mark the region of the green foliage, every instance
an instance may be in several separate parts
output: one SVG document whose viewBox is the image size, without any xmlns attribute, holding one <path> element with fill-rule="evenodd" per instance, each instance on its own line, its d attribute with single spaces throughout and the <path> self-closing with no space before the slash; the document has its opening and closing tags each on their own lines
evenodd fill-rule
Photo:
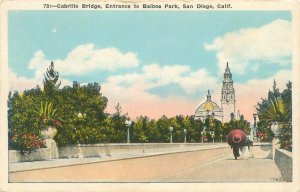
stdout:
<svg viewBox="0 0 300 192">
<path fill-rule="evenodd" d="M 280 97 L 271 96 L 268 100 L 263 100 L 263 102 L 258 104 L 257 110 L 258 114 L 260 120 L 268 122 L 288 122 L 291 118 L 292 115 L 291 106 L 289 105 Z"/>
<path fill-rule="evenodd" d="M 229 122 L 225 123 L 224 124 L 224 129 L 223 131 L 224 135 L 227 135 L 231 130 L 236 129 L 237 129 L 237 128 L 242 130 L 246 132 L 246 134 L 250 134 L 251 129 L 250 127 L 250 123 L 246 120 L 243 118 L 238 119 L 240 120 L 234 120 L 234 119 Z"/>
<path fill-rule="evenodd" d="M 80 86 L 77 82 L 73 82 L 73 87 L 65 87 L 58 91 L 57 98 L 56 97 L 57 106 L 61 106 L 57 110 L 62 122 L 62 127 L 58 128 L 58 132 L 54 139 L 55 139 L 59 146 L 63 146 L 71 144 L 84 143 L 86 144 L 91 143 L 104 142 L 109 141 L 105 135 L 106 130 L 104 129 L 109 121 L 105 121 L 106 117 L 104 110 L 107 104 L 107 100 L 100 92 L 100 87 L 97 83 L 89 84 L 84 86 Z"/>
<path fill-rule="evenodd" d="M 292 126 L 291 122 L 288 123 L 280 124 L 280 128 L 278 137 L 279 139 L 280 148 L 290 151 L 292 151 Z"/>
<path fill-rule="evenodd" d="M 271 131 L 271 125 L 274 123 L 278 123 L 280 128 L 279 129 L 279 135 L 278 135 L 280 147 L 292 151 L 292 83 L 290 82 L 286 83 L 287 88 L 281 92 L 278 90 L 276 82 L 274 79 L 273 90 L 271 91 L 269 90 L 267 99 L 262 99 L 261 103 L 258 103 L 256 108 L 258 116 L 260 121 L 258 124 L 258 128 L 259 132 L 263 139 L 268 140 L 273 139 L 274 135 Z"/>
<path fill-rule="evenodd" d="M 44 78 L 43 82 L 45 95 L 49 97 L 47 98 L 51 98 L 53 95 L 58 89 L 61 84 L 61 82 L 57 80 L 59 80 L 59 73 L 54 68 L 54 64 L 52 61 L 50 65 L 47 69 L 46 73 L 44 74 Z"/>
<path fill-rule="evenodd" d="M 13 141 L 12 138 L 16 135 L 20 136 L 26 133 L 40 137 L 41 131 L 42 128 L 49 125 L 56 126 L 58 132 L 55 138 L 56 141 L 59 146 L 81 143 L 93 143 L 109 141 L 109 140 L 106 136 L 110 129 L 107 129 L 106 119 L 107 115 L 103 112 L 106 107 L 107 100 L 100 92 L 100 87 L 97 83 L 81 86 L 75 81 L 72 87 L 67 86 L 61 89 L 59 89 L 60 84 L 58 78 L 59 77 L 58 72 L 54 70 L 54 64 L 52 63 L 45 73 L 44 86 L 44 90 L 42 90 L 37 86 L 35 89 L 27 90 L 20 94 L 17 92 L 10 92 L 8 99 L 9 143 L 10 148 L 19 150 L 23 148 L 26 149 L 26 146 L 22 144 L 20 140 Z M 83 118 L 78 118 L 79 113 L 84 114 Z"/>
<path fill-rule="evenodd" d="M 42 93 L 39 87 L 29 90 L 25 90 L 21 95 L 17 92 L 10 92 L 8 99 L 8 130 L 9 144 L 10 148 L 20 150 L 23 154 L 27 154 L 36 149 L 43 146 L 41 142 L 40 136 L 39 121 L 39 117 L 37 112 L 36 114 L 36 108 L 38 107 L 39 99 Z"/>
<path fill-rule="evenodd" d="M 171 137 L 170 127 L 173 127 L 172 138 L 173 142 L 184 142 L 184 136 L 185 138 L 184 129 L 188 130 L 186 134 L 187 142 L 201 142 L 201 132 L 204 128 L 205 124 L 199 119 L 195 121 L 194 116 L 185 116 L 179 115 L 181 116 L 177 116 L 169 118 L 165 116 L 163 116 L 157 120 L 151 119 L 145 116 L 138 117 L 134 124 L 132 131 L 133 133 L 132 142 L 150 142 L 163 143 L 170 142 L 170 135 Z M 207 127 L 207 134 L 209 141 L 213 140 L 209 134 L 209 130 L 215 131 L 215 141 L 221 141 L 220 135 L 222 134 L 222 123 L 215 119 L 211 118 L 212 123 Z"/>
<path fill-rule="evenodd" d="M 259 137 L 262 142 L 271 142 L 274 137 L 274 134 L 271 129 L 269 125 L 270 124 L 265 121 L 258 121 L 257 124 L 258 129 L 258 133 Z"/>
<path fill-rule="evenodd" d="M 53 103 L 51 102 L 45 102 L 45 105 L 43 101 L 42 101 L 40 106 L 39 115 L 41 119 L 48 118 L 48 119 L 53 117 L 56 111 L 56 109 L 53 109 Z"/>
<path fill-rule="evenodd" d="M 12 148 L 19 150 L 23 155 L 27 155 L 31 153 L 33 151 L 37 149 L 45 147 L 45 142 L 37 135 L 35 135 L 31 133 L 24 133 L 20 134 L 14 134 L 12 135 L 10 144 Z"/>
<path fill-rule="evenodd" d="M 43 128 L 49 126 L 53 126 L 57 127 L 62 125 L 61 124 L 59 120 L 54 118 L 56 117 L 55 116 L 57 109 L 53 109 L 53 103 L 48 101 L 44 103 L 45 102 L 41 101 L 40 108 L 38 110 L 39 119 L 43 127 Z"/>
</svg>

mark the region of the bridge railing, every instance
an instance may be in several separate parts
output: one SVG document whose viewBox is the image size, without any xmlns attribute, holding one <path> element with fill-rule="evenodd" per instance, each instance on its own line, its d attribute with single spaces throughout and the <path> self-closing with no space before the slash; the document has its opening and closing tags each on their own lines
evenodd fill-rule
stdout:
<svg viewBox="0 0 300 192">
<path fill-rule="evenodd" d="M 209 143 L 202 144 L 196 143 L 158 143 L 134 143 L 130 144 L 96 144 L 84 145 L 80 144 L 72 146 L 65 147 L 59 148 L 59 158 L 74 158 L 99 157 L 116 155 L 127 154 L 131 154 L 154 153 L 160 153 L 166 151 L 191 150 L 200 147 L 204 147 L 213 144 Z"/>
<path fill-rule="evenodd" d="M 221 146 L 223 147 L 227 147 L 227 143 L 163 143 L 113 143 L 105 144 L 82 144 L 72 145 L 64 147 L 58 148 L 58 158 L 78 158 L 101 157 L 110 156 L 129 155 L 150 154 L 170 152 L 194 150 L 205 149 L 217 148 Z M 52 156 L 50 148 L 42 148 L 26 156 L 21 155 L 20 151 L 12 150 L 9 151 L 9 161 L 10 163 L 26 161 L 30 161 L 47 160 L 57 158 Z"/>
<path fill-rule="evenodd" d="M 292 182 L 292 153 L 286 150 L 280 149 L 275 149 L 275 157 L 274 159 L 276 164 L 281 172 L 282 175 L 286 181 L 291 182 Z"/>
</svg>

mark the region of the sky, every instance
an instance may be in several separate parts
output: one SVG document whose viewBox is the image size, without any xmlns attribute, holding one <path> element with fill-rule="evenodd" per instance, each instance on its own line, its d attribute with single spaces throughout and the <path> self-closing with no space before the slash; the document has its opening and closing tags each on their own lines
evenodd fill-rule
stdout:
<svg viewBox="0 0 300 192">
<path fill-rule="evenodd" d="M 62 86 L 71 85 L 74 80 L 82 84 L 92 82 L 98 82 L 101 86 L 101 93 L 108 98 L 107 113 L 113 113 L 118 102 L 124 111 L 133 119 L 143 114 L 151 118 L 158 118 L 164 115 L 171 117 L 177 115 L 193 115 L 198 105 L 205 101 L 208 88 L 212 95 L 212 100 L 220 105 L 222 80 L 227 61 L 232 73 L 236 95 L 237 108 L 250 122 L 255 111 L 254 105 L 267 95 L 268 90 L 272 88 L 273 80 L 277 81 L 279 88 L 283 90 L 287 81 L 291 79 L 292 59 L 291 22 L 291 13 L 287 11 L 206 11 L 61 11 L 9 11 L 8 20 L 8 40 L 9 74 L 10 90 L 16 90 L 20 91 L 32 88 L 39 84 L 42 88 L 43 75 L 52 60 L 55 64 L 55 68 L 59 71 L 62 82 Z"/>
</svg>

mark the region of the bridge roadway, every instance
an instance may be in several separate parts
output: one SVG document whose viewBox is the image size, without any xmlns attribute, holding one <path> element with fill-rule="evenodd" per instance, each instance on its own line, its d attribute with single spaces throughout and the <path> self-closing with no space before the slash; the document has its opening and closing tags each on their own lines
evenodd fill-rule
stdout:
<svg viewBox="0 0 300 192">
<path fill-rule="evenodd" d="M 147 154 L 123 154 L 119 156 L 101 158 L 61 159 L 46 161 L 15 163 L 9 165 L 9 181 L 12 182 L 159 182 L 157 183 L 166 182 L 273 182 L 277 179 L 281 178 L 281 174 L 274 161 L 270 158 L 271 150 L 260 146 L 254 146 L 254 158 L 245 159 L 241 156 L 238 160 L 234 160 L 231 150 L 226 144 L 216 144 L 217 147 L 208 146 L 187 151 L 182 150 Z"/>
</svg>

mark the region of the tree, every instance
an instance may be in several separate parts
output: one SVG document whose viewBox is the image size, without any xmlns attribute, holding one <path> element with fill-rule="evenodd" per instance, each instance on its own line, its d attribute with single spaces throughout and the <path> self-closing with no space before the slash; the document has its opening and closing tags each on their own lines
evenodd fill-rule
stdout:
<svg viewBox="0 0 300 192">
<path fill-rule="evenodd" d="M 137 118 L 137 119 L 134 123 L 134 124 L 132 131 L 133 137 L 133 142 L 138 142 L 143 143 L 148 141 L 148 139 L 149 135 L 150 135 L 148 130 L 151 128 L 149 124 L 150 121 L 148 117 L 141 116 Z"/>
<path fill-rule="evenodd" d="M 116 142 L 124 142 L 126 141 L 127 131 L 126 127 L 125 122 L 127 118 L 127 114 L 122 114 L 122 108 L 119 103 L 115 106 L 115 113 L 114 113 L 110 116 L 112 123 L 111 127 L 112 126 L 115 132 L 115 135 L 111 136 L 111 141 Z"/>
<path fill-rule="evenodd" d="M 51 63 L 49 67 L 47 69 L 45 74 L 44 75 L 43 86 L 44 84 L 44 90 L 45 94 L 51 98 L 53 96 L 54 92 L 58 90 L 59 86 L 61 85 L 61 81 L 57 81 L 59 80 L 59 73 L 54 68 L 54 64 L 52 60 Z"/>
<path fill-rule="evenodd" d="M 57 110 L 60 115 L 63 126 L 58 130 L 58 134 L 54 138 L 57 142 L 59 146 L 62 146 L 70 144 L 85 143 L 89 143 L 106 142 L 110 140 L 108 137 L 107 133 L 111 133 L 109 129 L 107 131 L 108 124 L 112 121 L 106 120 L 107 116 L 104 112 L 107 105 L 107 98 L 101 95 L 101 86 L 97 83 L 90 83 L 84 86 L 80 86 L 80 83 L 74 82 L 72 87 L 65 87 L 58 92 L 56 101 L 58 105 Z"/>
<path fill-rule="evenodd" d="M 41 142 L 39 122 L 39 118 L 38 114 L 35 110 L 39 107 L 39 103 L 41 99 L 41 91 L 39 87 L 28 90 L 26 90 L 22 93 L 18 93 L 17 91 L 13 92 L 9 92 L 8 101 L 8 129 L 9 147 L 13 149 L 20 150 L 22 153 L 27 154 L 36 149 L 43 146 L 43 143 Z M 30 141 L 34 140 L 35 142 Z"/>
<path fill-rule="evenodd" d="M 237 129 L 237 128 L 242 130 L 246 132 L 246 134 L 250 134 L 251 129 L 250 127 L 250 123 L 246 120 L 243 118 L 238 119 L 240 120 L 232 120 L 229 122 L 224 123 L 223 131 L 223 135 L 227 135 L 231 130 L 236 129 Z"/>
<path fill-rule="evenodd" d="M 273 91 L 269 91 L 268 95 L 268 99 L 262 99 L 261 103 L 258 103 L 256 108 L 259 118 L 261 122 L 260 125 L 266 126 L 262 128 L 259 126 L 260 131 L 266 133 L 266 132 L 270 134 L 270 128 L 273 123 L 279 123 L 279 135 L 278 135 L 280 147 L 285 149 L 292 150 L 292 112 L 292 83 L 290 82 L 286 83 L 287 87 L 281 94 L 279 90 L 276 86 L 276 82 L 274 79 Z"/>
</svg>

